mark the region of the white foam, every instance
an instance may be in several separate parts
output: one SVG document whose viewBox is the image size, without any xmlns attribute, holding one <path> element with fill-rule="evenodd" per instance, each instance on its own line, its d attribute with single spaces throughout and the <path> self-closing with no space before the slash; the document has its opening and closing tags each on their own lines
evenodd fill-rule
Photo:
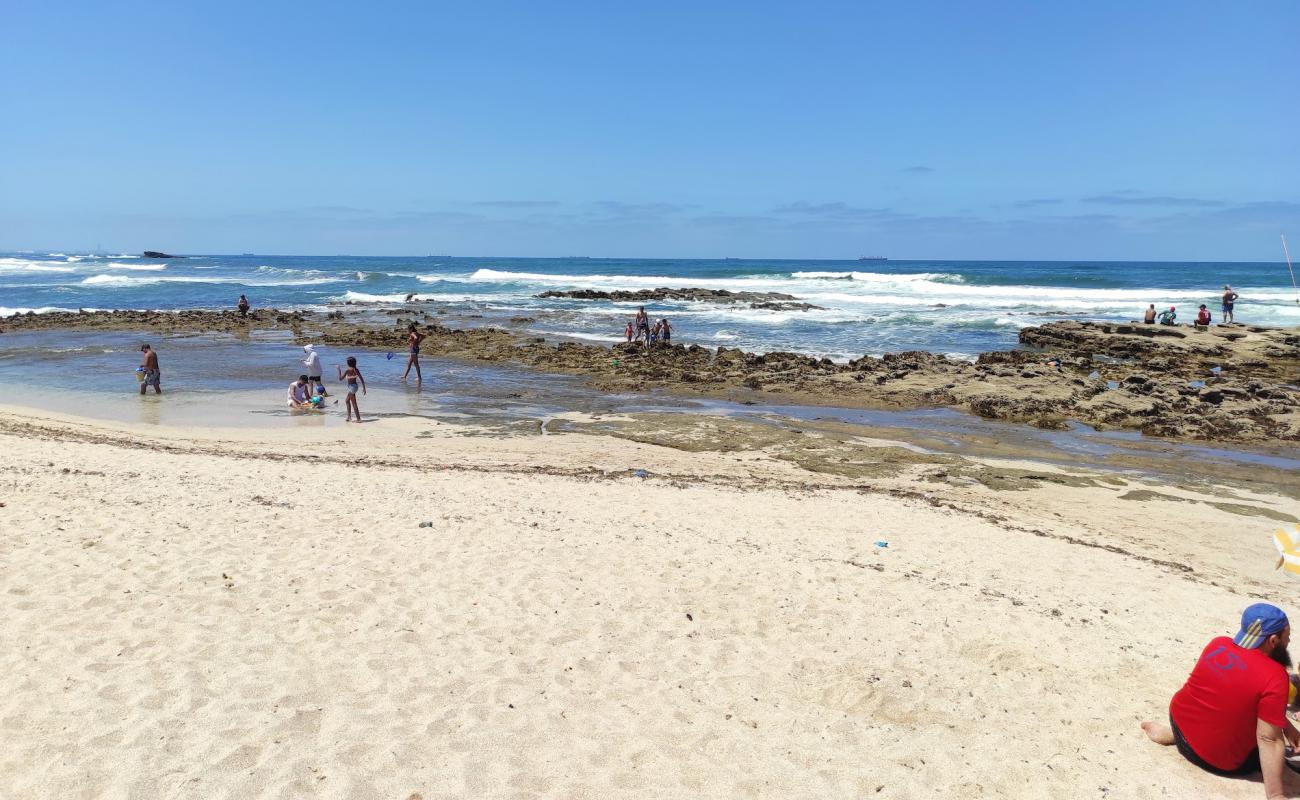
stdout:
<svg viewBox="0 0 1300 800">
<path fill-rule="evenodd" d="M 599 342 L 614 343 L 622 342 L 626 341 L 626 337 L 622 335 L 596 334 L 580 331 L 549 331 L 533 329 L 529 329 L 528 332 L 540 335 L 558 336 Z"/>
<path fill-rule="evenodd" d="M 147 271 L 152 272 L 165 270 L 168 264 L 126 264 L 115 262 L 110 262 L 105 264 L 96 265 L 97 268 L 104 269 L 110 269 L 134 271 Z"/>
<path fill-rule="evenodd" d="M 958 274 L 925 272 L 921 273 L 881 273 L 853 271 L 849 272 L 791 272 L 792 278 L 799 279 L 815 279 L 824 280 L 828 279 L 878 283 L 908 283 L 922 281 L 958 283 L 964 283 L 964 278 Z"/>
<path fill-rule="evenodd" d="M 125 276 L 101 274 L 84 278 L 81 282 L 82 285 L 91 286 L 131 286 L 156 284 L 162 282 L 162 278 L 136 278 Z"/>
<path fill-rule="evenodd" d="M 199 277 L 177 276 L 135 277 L 118 275 L 98 274 L 84 279 L 79 283 L 84 286 L 97 286 L 111 288 L 118 288 L 155 285 L 165 283 L 202 284 L 232 284 L 261 287 L 284 286 L 300 286 L 324 284 L 338 282 L 338 278 L 326 277 L 292 280 L 261 280 L 224 276 Z"/>
<path fill-rule="evenodd" d="M 70 273 L 75 271 L 74 267 L 57 265 L 20 258 L 0 257 L 0 273 L 10 274 L 33 273 L 43 272 L 48 273 Z"/>
<path fill-rule="evenodd" d="M 59 312 L 68 313 L 75 313 L 81 310 L 92 311 L 96 311 L 100 309 L 89 308 L 83 309 L 74 309 L 51 306 L 32 308 L 24 307 L 0 307 L 0 318 L 21 314 L 33 313 L 38 314 L 55 313 Z"/>
<path fill-rule="evenodd" d="M 784 287 L 790 284 L 789 279 L 765 277 L 744 277 L 723 279 L 684 277 L 626 275 L 569 275 L 500 271 L 489 269 L 479 269 L 466 279 L 470 281 L 502 283 L 510 282 L 557 285 L 579 288 L 602 288 L 608 290 L 671 287 L 731 288 L 739 290 L 758 290 L 764 287 Z"/>
<path fill-rule="evenodd" d="M 851 280 L 853 273 L 849 272 L 806 271 L 791 273 L 793 278 L 800 279 Z"/>
<path fill-rule="evenodd" d="M 393 294 L 381 295 L 352 291 L 347 291 L 338 297 L 338 301 L 358 303 L 405 303 L 409 294 Z M 432 296 L 415 294 L 412 300 L 426 300 Z"/>
</svg>

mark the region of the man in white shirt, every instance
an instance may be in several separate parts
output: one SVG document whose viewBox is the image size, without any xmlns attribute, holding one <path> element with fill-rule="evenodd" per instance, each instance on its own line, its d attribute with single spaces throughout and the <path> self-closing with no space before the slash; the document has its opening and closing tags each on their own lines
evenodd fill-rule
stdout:
<svg viewBox="0 0 1300 800">
<path fill-rule="evenodd" d="M 323 383 L 321 361 L 312 344 L 306 344 L 303 348 L 307 356 L 302 361 L 305 367 L 310 385 L 321 397 L 329 396 Z"/>
<path fill-rule="evenodd" d="M 288 388 L 288 404 L 290 408 L 297 409 L 312 408 L 311 393 L 307 375 L 300 375 L 297 381 L 290 384 Z"/>
</svg>

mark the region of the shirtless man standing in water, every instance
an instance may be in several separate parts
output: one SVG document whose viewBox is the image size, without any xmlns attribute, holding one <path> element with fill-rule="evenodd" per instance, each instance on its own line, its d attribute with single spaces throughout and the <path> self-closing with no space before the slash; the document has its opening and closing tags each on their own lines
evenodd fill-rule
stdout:
<svg viewBox="0 0 1300 800">
<path fill-rule="evenodd" d="M 141 348 L 143 355 L 141 366 L 144 376 L 140 384 L 140 394 L 145 396 L 148 385 L 154 386 L 156 394 L 161 394 L 159 361 L 157 355 L 151 348 L 149 344 L 143 344 Z"/>
</svg>

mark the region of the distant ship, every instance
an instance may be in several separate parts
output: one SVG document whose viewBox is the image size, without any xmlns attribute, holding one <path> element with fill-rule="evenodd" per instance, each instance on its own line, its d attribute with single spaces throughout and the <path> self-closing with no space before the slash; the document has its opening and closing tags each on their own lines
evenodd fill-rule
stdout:
<svg viewBox="0 0 1300 800">
<path fill-rule="evenodd" d="M 888 261 L 888 258 L 884 256 L 865 256 L 865 255 L 858 258 L 859 261 Z"/>
</svg>

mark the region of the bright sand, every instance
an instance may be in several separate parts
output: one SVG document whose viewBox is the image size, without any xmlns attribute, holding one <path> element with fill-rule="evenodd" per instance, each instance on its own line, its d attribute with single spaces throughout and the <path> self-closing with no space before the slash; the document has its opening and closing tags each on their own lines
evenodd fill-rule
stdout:
<svg viewBox="0 0 1300 800">
<path fill-rule="evenodd" d="M 1259 782 L 1211 777 L 1143 737 L 1137 722 L 1160 717 L 1207 640 L 1232 630 L 1242 607 L 1262 596 L 1287 605 L 1297 586 L 1272 570 L 1271 519 L 1241 513 L 1243 508 L 1295 514 L 1295 501 L 1242 489 L 1169 487 L 1127 480 L 997 491 L 971 479 L 942 484 L 910 473 L 866 481 L 813 472 L 759 453 L 689 452 L 588 434 L 492 438 L 420 419 L 283 431 L 137 427 L 0 409 L 0 642 L 0 798 L 499 797 L 1262 798 Z M 1060 471 L 1036 465 L 1009 465 L 1049 477 Z M 1166 494 L 1119 499 L 1134 488 Z"/>
</svg>

